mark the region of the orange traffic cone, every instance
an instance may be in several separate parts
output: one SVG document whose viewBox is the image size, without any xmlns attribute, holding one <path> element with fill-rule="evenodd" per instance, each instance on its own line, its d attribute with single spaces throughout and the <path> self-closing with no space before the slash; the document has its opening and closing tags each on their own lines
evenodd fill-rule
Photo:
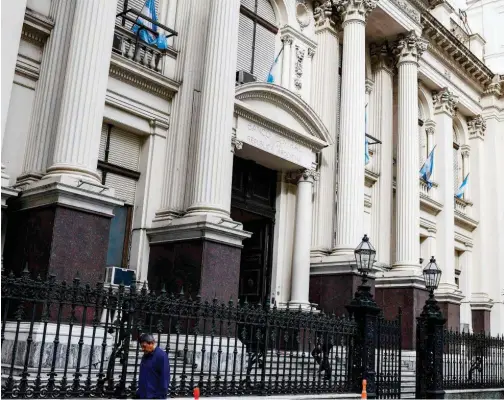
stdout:
<svg viewBox="0 0 504 400">
<path fill-rule="evenodd" d="M 199 387 L 195 387 L 193 391 L 193 393 L 194 399 L 198 400 L 200 396 L 200 391 Z"/>
<path fill-rule="evenodd" d="M 367 393 L 366 389 L 367 385 L 367 381 L 364 379 L 362 382 L 362 388 L 361 399 L 367 399 Z"/>
</svg>

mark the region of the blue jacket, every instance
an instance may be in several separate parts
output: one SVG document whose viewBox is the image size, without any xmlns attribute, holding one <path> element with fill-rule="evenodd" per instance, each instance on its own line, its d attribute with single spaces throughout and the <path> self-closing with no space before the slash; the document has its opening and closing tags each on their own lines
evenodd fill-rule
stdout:
<svg viewBox="0 0 504 400">
<path fill-rule="evenodd" d="M 138 384 L 137 397 L 143 399 L 167 399 L 170 380 L 170 367 L 167 353 L 157 346 L 152 353 L 143 356 L 141 360 L 139 378 Z"/>
</svg>

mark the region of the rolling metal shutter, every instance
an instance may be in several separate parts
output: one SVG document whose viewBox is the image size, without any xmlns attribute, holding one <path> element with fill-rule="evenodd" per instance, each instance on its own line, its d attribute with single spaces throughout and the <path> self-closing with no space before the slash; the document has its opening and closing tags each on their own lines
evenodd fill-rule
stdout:
<svg viewBox="0 0 504 400">
<path fill-rule="evenodd" d="M 137 135 L 112 126 L 110 134 L 110 139 L 108 157 L 106 160 L 105 153 L 108 130 L 109 128 L 107 124 L 103 124 L 100 141 L 99 160 L 134 171 L 139 171 L 140 157 L 142 138 Z M 107 171 L 104 184 L 114 189 L 117 197 L 123 200 L 130 205 L 134 204 L 137 182 L 135 179 Z"/>
<path fill-rule="evenodd" d="M 253 33 L 253 24 L 252 20 L 240 13 L 239 20 L 239 33 L 238 44 L 237 67 L 238 71 L 242 70 L 245 71 L 250 72 L 251 68 L 252 53 Z"/>
<path fill-rule="evenodd" d="M 419 127 L 419 160 L 420 168 L 422 167 L 426 160 L 428 155 L 427 154 L 427 140 L 426 133 L 424 127 L 420 126 Z"/>
</svg>

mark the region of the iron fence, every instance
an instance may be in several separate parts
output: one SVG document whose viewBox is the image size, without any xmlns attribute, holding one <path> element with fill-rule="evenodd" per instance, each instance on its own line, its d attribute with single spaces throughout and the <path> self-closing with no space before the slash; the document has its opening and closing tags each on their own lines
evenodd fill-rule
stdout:
<svg viewBox="0 0 504 400">
<path fill-rule="evenodd" d="M 70 283 L 56 281 L 53 276 L 47 279 L 33 278 L 26 269 L 20 277 L 2 275 L 2 312 L 1 331 L 2 353 L 2 395 L 6 398 L 123 397 L 131 397 L 136 392 L 141 354 L 136 338 L 143 332 L 154 332 L 159 346 L 168 353 L 171 366 L 170 396 L 191 396 L 194 387 L 198 386 L 203 396 L 288 394 L 350 392 L 352 364 L 356 324 L 352 319 L 311 311 L 280 309 L 275 306 L 226 303 L 187 298 L 182 294 L 176 296 L 148 291 L 145 286 L 139 290 L 134 286 L 105 287 L 101 282 L 92 287 L 76 278 Z"/>
<path fill-rule="evenodd" d="M 443 350 L 443 388 L 447 390 L 450 389 L 469 389 L 500 388 L 504 388 L 504 336 L 492 337 L 484 333 L 478 334 L 462 333 L 450 330 L 445 330 L 443 337 L 444 341 Z"/>
<path fill-rule="evenodd" d="M 388 320 L 379 315 L 377 322 L 377 335 L 376 352 L 377 356 L 376 391 L 377 398 L 382 399 L 386 399 L 401 398 L 401 372 L 402 334 L 401 330 L 402 326 L 402 313 L 400 308 L 396 319 Z"/>
</svg>

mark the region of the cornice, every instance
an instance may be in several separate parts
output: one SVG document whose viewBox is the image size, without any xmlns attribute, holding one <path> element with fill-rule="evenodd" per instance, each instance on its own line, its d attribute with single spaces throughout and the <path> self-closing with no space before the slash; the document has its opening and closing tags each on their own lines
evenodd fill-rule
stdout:
<svg viewBox="0 0 504 400">
<path fill-rule="evenodd" d="M 443 205 L 435 200 L 428 196 L 423 193 L 420 193 L 420 209 L 430 214 L 435 216 L 439 214 L 442 210 L 443 209 Z"/>
<path fill-rule="evenodd" d="M 379 176 L 380 175 L 376 173 L 367 169 L 365 169 L 365 186 L 368 187 L 372 187 L 378 180 Z"/>
<path fill-rule="evenodd" d="M 421 13 L 411 6 L 408 1 L 398 0 L 391 0 L 397 7 L 414 22 L 417 24 L 421 24 Z"/>
<path fill-rule="evenodd" d="M 18 54 L 15 70 L 16 74 L 23 76 L 33 81 L 37 81 L 39 77 L 40 69 L 40 63 L 22 54 Z"/>
<path fill-rule="evenodd" d="M 291 26 L 290 25 L 286 25 L 281 28 L 279 33 L 282 38 L 287 37 L 291 37 L 289 38 L 295 39 L 303 43 L 307 48 L 311 48 L 313 50 L 317 48 L 317 43 L 308 37 Z"/>
<path fill-rule="evenodd" d="M 455 225 L 467 230 L 471 232 L 475 230 L 478 226 L 478 222 L 459 211 L 455 209 L 454 215 L 455 213 Z"/>
<path fill-rule="evenodd" d="M 130 60 L 125 58 L 118 54 L 112 53 L 112 55 L 109 72 L 110 76 L 127 83 L 140 89 L 165 99 L 171 99 L 178 91 L 180 83 L 173 80 L 151 70 Z"/>
<path fill-rule="evenodd" d="M 52 30 L 54 26 L 54 22 L 50 19 L 28 8 L 26 8 L 25 16 L 22 29 L 22 39 L 32 43 L 38 46 L 43 47 Z"/>
<path fill-rule="evenodd" d="M 437 232 L 436 223 L 425 218 L 421 217 L 420 218 L 420 227 L 425 229 L 429 231 L 430 232 L 435 233 Z"/>
<path fill-rule="evenodd" d="M 429 48 L 440 57 L 449 62 L 449 64 L 464 72 L 464 74 L 484 88 L 491 82 L 494 75 L 490 69 L 480 60 L 429 12 L 424 12 L 422 15 L 422 24 L 424 28 L 423 35 L 429 40 L 430 44 Z"/>
</svg>

